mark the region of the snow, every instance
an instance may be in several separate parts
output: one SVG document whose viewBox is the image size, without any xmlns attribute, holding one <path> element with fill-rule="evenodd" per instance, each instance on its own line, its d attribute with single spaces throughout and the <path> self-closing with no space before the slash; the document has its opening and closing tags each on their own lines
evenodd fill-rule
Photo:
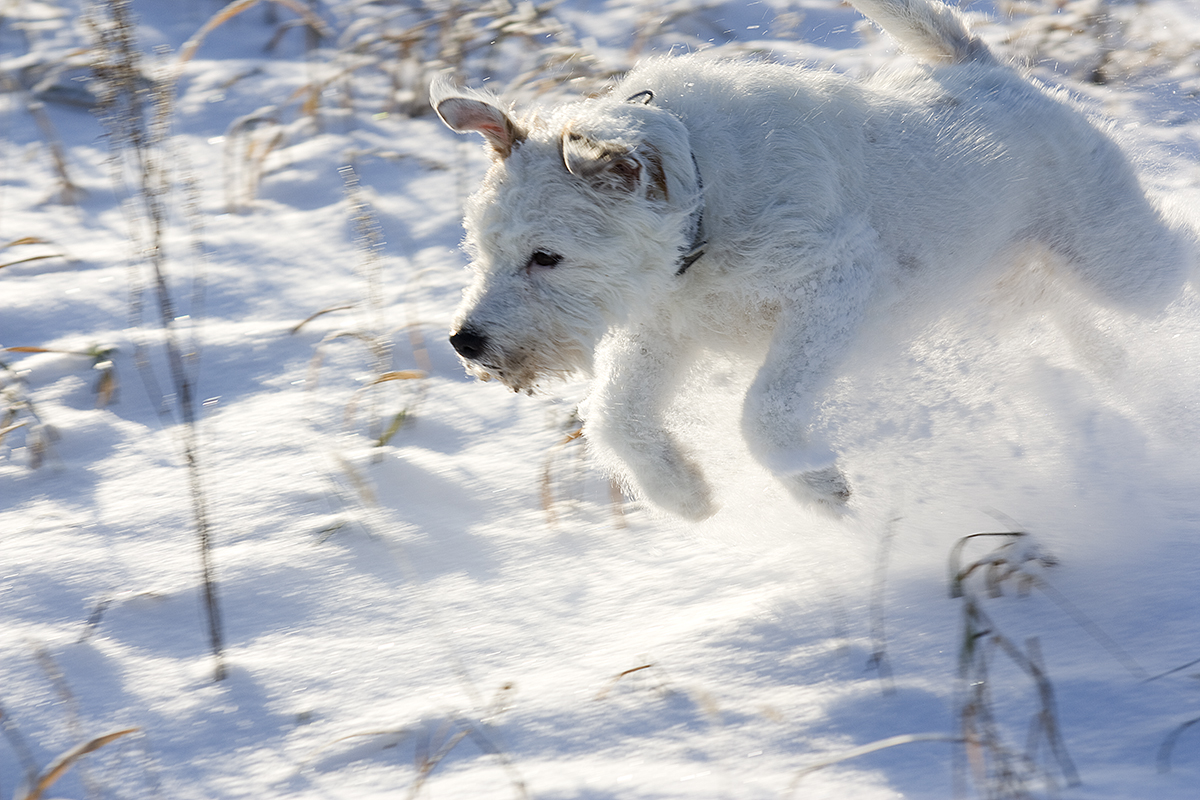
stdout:
<svg viewBox="0 0 1200 800">
<path fill-rule="evenodd" d="M 112 730 L 139 729 L 79 760 L 50 792 L 59 797 L 824 798 L 1022 796 L 972 772 L 960 735 L 972 681 L 959 678 L 965 607 L 975 601 L 1005 640 L 1041 657 L 1063 741 L 1082 782 L 1072 787 L 1042 738 L 1022 786 L 1035 797 L 1194 798 L 1200 781 L 1200 727 L 1179 728 L 1199 717 L 1200 547 L 1200 297 L 1191 289 L 1152 320 L 1081 308 L 1117 369 L 1083 363 L 1057 330 L 1004 295 L 963 299 L 954 313 L 871 338 L 830 393 L 824 420 L 856 488 L 855 513 L 838 522 L 799 509 L 748 459 L 735 430 L 747 365 L 715 360 L 697 379 L 675 422 L 720 481 L 721 512 L 701 525 L 666 519 L 631 501 L 617 506 L 579 441 L 564 442 L 583 385 L 574 381 L 532 398 L 467 380 L 444 336 L 464 278 L 459 205 L 487 164 L 481 149 L 431 119 L 384 112 L 378 74 L 364 71 L 351 112 L 330 82 L 319 122 L 302 116 L 296 91 L 335 60 L 307 57 L 295 30 L 268 55 L 261 50 L 292 12 L 255 7 L 211 32 L 181 77 L 171 156 L 198 180 L 205 260 L 193 256 L 181 192 L 175 197 L 166 258 L 181 331 L 198 352 L 198 463 L 208 503 L 228 676 L 214 682 L 187 470 L 156 318 L 131 326 L 129 225 L 113 189 L 102 127 L 89 110 L 53 101 L 45 105 L 84 197 L 77 206 L 57 204 L 55 164 L 19 91 L 0 96 L 0 244 L 38 237 L 0 251 L 0 264 L 39 254 L 67 254 L 0 268 L 0 344 L 55 352 L 3 352 L 3 407 L 20 411 L 0 448 L 0 798 L 72 746 Z M 986 39 L 1103 114 L 1145 167 L 1148 183 L 1185 214 L 1200 207 L 1200 6 L 1193 0 L 1114 3 L 1108 40 L 1050 24 L 1086 16 L 1086 2 L 980 23 Z M 707 5 L 645 41 L 646 52 L 714 43 L 863 74 L 896 58 L 891 43 L 833 0 Z M 66 61 L 85 38 L 72 2 L 23 3 L 0 31 L 4 73 Z M 617 70 L 630 66 L 629 46 L 660 6 L 633 0 L 577 1 L 556 11 L 575 39 Z M 1028 531 L 1029 536 L 1001 553 L 1034 581 L 1023 594 L 1014 575 L 994 598 L 974 573 L 966 597 L 950 597 L 949 563 L 956 542 L 972 532 Z M 1003 743 L 1021 753 L 1041 702 L 1035 681 L 994 645 L 982 680 Z M 179 48 L 222 4 L 136 2 L 141 46 Z M 352 163 L 386 242 L 374 263 L 357 247 L 340 168 Z M 78 353 L 114 345 L 117 402 L 97 408 L 98 359 Z M 255 190 L 228 194 L 229 178 L 278 133 Z M 1101 40 L 1111 43 L 1115 75 L 1102 87 L 1085 81 Z M 905 734 L 915 739 L 801 775 L 803 769 Z M 162 385 L 148 392 L 133 357 L 140 342 Z M 983 537 L 963 546 L 962 564 L 986 557 L 1001 540 Z M 428 376 L 365 388 L 381 371 L 414 369 Z M 383 447 L 371 441 L 401 408 L 409 417 Z M 354 16 L 349 4 L 322 10 L 338 31 Z M 237 131 L 234 121 L 269 105 L 257 125 Z M 495 62 L 521 65 L 510 39 Z M 798 38 L 784 38 L 778 15 L 790 13 Z"/>
</svg>

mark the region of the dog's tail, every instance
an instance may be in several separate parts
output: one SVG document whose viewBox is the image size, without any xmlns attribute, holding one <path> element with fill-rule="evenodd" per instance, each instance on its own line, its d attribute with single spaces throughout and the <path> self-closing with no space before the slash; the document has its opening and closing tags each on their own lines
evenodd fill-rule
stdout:
<svg viewBox="0 0 1200 800">
<path fill-rule="evenodd" d="M 961 11 L 938 0 L 849 0 L 861 13 L 873 21 L 899 42 L 904 49 L 920 59 L 932 62 L 964 63 L 969 62 L 989 63 L 995 60 L 987 46 L 971 32 Z"/>
</svg>

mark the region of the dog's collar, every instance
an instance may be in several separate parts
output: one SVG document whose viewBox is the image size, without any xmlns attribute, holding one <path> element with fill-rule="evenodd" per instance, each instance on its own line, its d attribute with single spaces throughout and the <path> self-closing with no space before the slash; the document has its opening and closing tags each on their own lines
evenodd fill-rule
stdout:
<svg viewBox="0 0 1200 800">
<path fill-rule="evenodd" d="M 693 226 L 695 233 L 692 244 L 681 255 L 677 263 L 678 265 L 676 272 L 677 276 L 683 275 L 689 268 L 705 254 L 705 248 L 707 241 L 703 239 L 701 227 L 702 219 L 702 210 L 698 209 L 693 216 Z"/>
<path fill-rule="evenodd" d="M 703 182 L 701 178 L 699 167 L 693 151 L 691 156 L 696 176 L 698 193 L 701 197 L 696 209 L 689 218 L 688 227 L 690 243 L 686 248 L 682 248 L 677 264 L 676 276 L 681 276 L 697 261 L 705 254 L 706 241 L 703 234 Z M 648 104 L 654 100 L 654 93 L 650 90 L 644 90 L 627 97 L 626 102 L 642 104 Z"/>
<path fill-rule="evenodd" d="M 698 192 L 700 199 L 695 210 L 689 218 L 689 229 L 691 243 L 683 250 L 677 263 L 676 275 L 681 276 L 697 261 L 704 255 L 707 241 L 704 237 L 703 224 L 703 213 L 704 209 L 703 194 L 703 182 L 700 175 L 699 167 L 693 151 L 692 159 L 696 176 Z"/>
</svg>

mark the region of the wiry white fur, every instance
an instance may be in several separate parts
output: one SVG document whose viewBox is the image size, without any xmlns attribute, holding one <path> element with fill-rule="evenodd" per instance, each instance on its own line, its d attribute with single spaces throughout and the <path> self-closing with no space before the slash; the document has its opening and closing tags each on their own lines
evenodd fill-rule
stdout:
<svg viewBox="0 0 1200 800">
<path fill-rule="evenodd" d="M 970 61 L 991 62 L 993 58 L 985 45 L 972 34 L 958 10 L 942 3 L 925 0 L 853 0 L 858 10 L 896 38 L 908 52 L 917 57 L 934 63 L 944 61 L 959 63 Z"/>
<path fill-rule="evenodd" d="M 466 209 L 466 243 L 475 274 L 454 320 L 452 337 L 471 373 L 526 391 L 546 376 L 578 370 L 595 372 L 593 388 L 584 409 L 586 435 L 597 452 L 651 502 L 685 517 L 702 518 L 714 510 L 706 477 L 664 427 L 664 410 L 700 350 L 761 341 L 767 350 L 744 402 L 743 431 L 752 453 L 800 498 L 839 509 L 850 493 L 830 447 L 808 435 L 817 402 L 871 309 L 898 288 L 914 297 L 955 296 L 957 289 L 997 277 L 1025 258 L 1050 263 L 1061 284 L 1110 306 L 1146 311 L 1165 305 L 1191 273 L 1192 244 L 1163 220 L 1117 147 L 1061 97 L 1031 84 L 998 62 L 968 30 L 958 11 L 928 0 L 853 0 L 912 50 L 935 62 L 857 83 L 832 73 L 753 63 L 667 57 L 638 67 L 609 96 L 569 104 L 540 117 L 512 118 L 479 98 L 438 106 L 451 128 L 483 132 L 495 154 L 491 170 Z M 696 209 L 702 208 L 704 255 L 681 275 L 679 256 L 693 244 Z M 530 258 L 538 251 L 562 256 L 552 267 Z M 625 99 L 646 89 L 654 93 L 651 101 Z"/>
</svg>

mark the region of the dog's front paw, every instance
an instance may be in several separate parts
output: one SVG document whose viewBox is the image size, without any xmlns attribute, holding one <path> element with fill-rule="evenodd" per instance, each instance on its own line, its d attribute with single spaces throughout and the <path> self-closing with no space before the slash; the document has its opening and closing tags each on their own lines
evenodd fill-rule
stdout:
<svg viewBox="0 0 1200 800">
<path fill-rule="evenodd" d="M 634 477 L 635 489 L 652 504 L 672 514 L 694 521 L 706 519 L 716 512 L 717 506 L 713 499 L 711 490 L 699 467 L 687 458 L 677 456 L 648 473 L 644 471 Z"/>
<path fill-rule="evenodd" d="M 797 499 L 838 516 L 844 513 L 851 494 L 849 483 L 839 468 L 835 465 L 824 468 L 791 474 L 784 478 L 785 485 Z"/>
<path fill-rule="evenodd" d="M 620 415 L 595 413 L 597 409 L 593 406 L 585 419 L 584 432 L 600 463 L 613 474 L 624 477 L 638 496 L 666 512 L 692 520 L 703 520 L 717 511 L 709 486 L 699 465 L 679 446 L 665 429 L 646 424 L 644 419 L 626 420 Z"/>
</svg>

